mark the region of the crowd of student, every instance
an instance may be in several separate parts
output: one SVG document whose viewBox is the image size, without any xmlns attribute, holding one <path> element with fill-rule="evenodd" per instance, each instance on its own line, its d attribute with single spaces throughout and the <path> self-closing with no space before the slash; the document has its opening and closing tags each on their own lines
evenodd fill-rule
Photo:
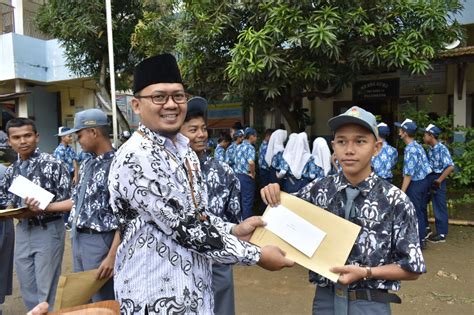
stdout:
<svg viewBox="0 0 474 315">
<path fill-rule="evenodd" d="M 177 64 L 173 56 L 166 54 L 144 60 L 135 68 L 132 107 L 141 119 L 138 130 L 116 151 L 109 140 L 107 116 L 97 108 L 76 113 L 73 129 L 60 129 L 61 143 L 54 157 L 37 149 L 39 138 L 34 121 L 24 118 L 11 119 L 6 127 L 9 142 L 19 157 L 5 172 L 0 186 L 0 208 L 27 206 L 27 211 L 17 217 L 16 240 L 11 217 L 1 221 L 0 251 L 3 259 L 0 265 L 0 304 L 11 291 L 12 266 L 14 260 L 24 304 L 30 310 L 45 300 L 52 309 L 64 250 L 65 234 L 62 214 L 71 212 L 66 224 L 70 227 L 74 271 L 97 269 L 97 278 L 111 278 L 92 300 L 118 299 L 122 314 L 180 313 L 234 314 L 232 274 L 231 264 L 258 265 L 271 271 L 294 265 L 277 246 L 258 247 L 247 242 L 255 228 L 266 224 L 258 217 L 253 216 L 256 184 L 261 185 L 260 194 L 265 204 L 278 205 L 280 190 L 291 193 L 361 226 L 361 231 L 345 266 L 334 266 L 333 271 L 341 274 L 337 284 L 311 272 L 310 279 L 318 288 L 313 303 L 313 312 L 320 314 L 390 314 L 389 303 L 399 303 L 399 298 L 387 290 L 400 290 L 400 280 L 413 280 L 426 271 L 422 253 L 427 232 L 426 206 L 429 196 L 433 198 L 437 234 L 427 239 L 435 242 L 444 241 L 447 235 L 446 178 L 453 169 L 453 163 L 445 146 L 438 141 L 440 129 L 431 124 L 424 129 L 424 142 L 431 146 L 427 157 L 424 149 L 413 139 L 418 127 L 409 118 L 399 125 L 399 135 L 407 145 L 404 152 L 403 182 L 401 190 L 392 185 L 392 171 L 397 159 L 396 151 L 384 140 L 390 132 L 386 124 L 377 124 L 372 114 L 356 106 L 327 122 L 334 133 L 333 156 L 325 139 L 315 138 L 311 150 L 306 132 L 288 134 L 285 129 L 267 130 L 260 146 L 256 151 L 257 133 L 254 128 L 235 125 L 230 134 L 221 136 L 213 157 L 207 153 L 206 100 L 199 97 L 187 99 Z M 11 183 L 20 174 L 54 194 L 53 202 L 42 210 L 34 198 L 21 199 L 7 191 Z M 80 166 L 67 155 L 69 135 L 74 133 L 87 156 Z"/>
</svg>

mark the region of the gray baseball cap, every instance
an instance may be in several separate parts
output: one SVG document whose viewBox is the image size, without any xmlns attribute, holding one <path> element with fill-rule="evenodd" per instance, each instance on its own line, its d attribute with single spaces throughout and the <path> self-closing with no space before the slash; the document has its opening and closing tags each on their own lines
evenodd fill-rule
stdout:
<svg viewBox="0 0 474 315">
<path fill-rule="evenodd" d="M 108 119 L 106 114 L 102 111 L 98 109 L 92 108 L 94 109 L 89 109 L 79 112 L 75 114 L 74 127 L 67 131 L 62 133 L 63 136 L 68 134 L 75 133 L 83 129 L 109 125 Z"/>
<path fill-rule="evenodd" d="M 379 139 L 378 129 L 376 120 L 375 116 L 371 113 L 357 106 L 353 106 L 348 110 L 344 113 L 332 118 L 327 122 L 332 131 L 334 132 L 342 126 L 349 124 L 356 124 L 361 126 L 367 129 L 372 132 L 377 139 Z"/>
</svg>

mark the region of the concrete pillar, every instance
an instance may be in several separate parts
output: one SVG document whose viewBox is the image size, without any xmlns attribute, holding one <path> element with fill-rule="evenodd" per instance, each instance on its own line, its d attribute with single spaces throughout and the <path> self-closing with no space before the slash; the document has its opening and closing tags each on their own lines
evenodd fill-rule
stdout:
<svg viewBox="0 0 474 315">
<path fill-rule="evenodd" d="M 466 127 L 467 110 L 466 79 L 464 73 L 460 73 L 460 71 L 464 72 L 466 70 L 459 66 L 458 65 L 455 69 L 454 91 L 453 96 L 453 109 L 454 119 L 453 123 L 454 127 L 459 126 Z M 460 89 L 460 83 L 463 86 Z"/>
<path fill-rule="evenodd" d="M 28 116 L 27 96 L 22 96 L 18 98 L 18 117 L 23 117 L 27 118 Z M 26 86 L 25 82 L 19 79 L 15 79 L 15 92 L 25 92 L 26 90 Z"/>
<path fill-rule="evenodd" d="M 12 5 L 14 8 L 14 15 L 15 33 L 22 35 L 24 35 L 24 16 L 23 11 L 24 13 L 23 6 L 23 0 L 12 0 Z"/>
</svg>

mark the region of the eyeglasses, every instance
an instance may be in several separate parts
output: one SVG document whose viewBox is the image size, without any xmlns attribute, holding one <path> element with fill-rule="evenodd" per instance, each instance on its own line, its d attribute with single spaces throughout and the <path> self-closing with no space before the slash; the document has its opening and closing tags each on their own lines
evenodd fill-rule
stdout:
<svg viewBox="0 0 474 315">
<path fill-rule="evenodd" d="M 187 95 L 183 92 L 177 92 L 179 93 L 169 94 L 161 94 L 143 95 L 139 95 L 134 97 L 139 99 L 144 98 L 150 98 L 152 102 L 153 103 L 157 105 L 163 105 L 167 103 L 169 99 L 170 96 L 176 104 L 183 104 L 187 102 Z"/>
</svg>

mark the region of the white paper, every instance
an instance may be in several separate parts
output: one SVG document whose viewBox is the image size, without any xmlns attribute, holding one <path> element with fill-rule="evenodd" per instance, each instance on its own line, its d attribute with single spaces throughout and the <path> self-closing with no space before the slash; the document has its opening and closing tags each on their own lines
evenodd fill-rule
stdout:
<svg viewBox="0 0 474 315">
<path fill-rule="evenodd" d="M 326 233 L 282 205 L 268 209 L 263 218 L 267 225 L 264 227 L 272 232 L 307 256 L 312 257 L 326 235 Z"/>
<path fill-rule="evenodd" d="M 19 175 L 13 181 L 9 189 L 8 190 L 14 194 L 22 198 L 31 197 L 39 201 L 39 208 L 43 210 L 45 209 L 54 197 L 54 195 L 48 191 L 37 185 L 32 182 L 23 176 Z"/>
</svg>

